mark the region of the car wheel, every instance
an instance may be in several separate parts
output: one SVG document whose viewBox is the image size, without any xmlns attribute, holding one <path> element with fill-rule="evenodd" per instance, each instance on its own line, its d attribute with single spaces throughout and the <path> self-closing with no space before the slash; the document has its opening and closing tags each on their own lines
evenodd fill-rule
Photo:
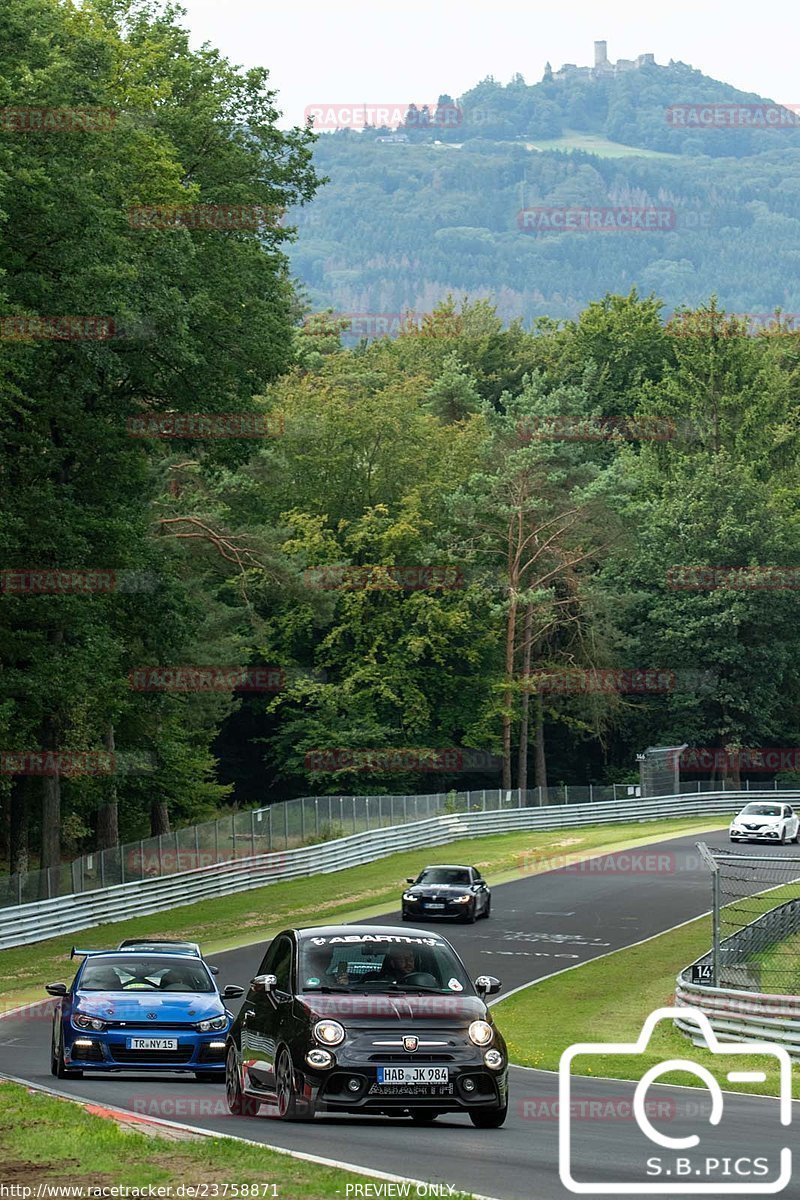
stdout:
<svg viewBox="0 0 800 1200">
<path fill-rule="evenodd" d="M 800 826 L 798 826 L 798 830 L 792 840 L 793 843 L 796 844 L 800 843 Z"/>
<path fill-rule="evenodd" d="M 781 828 L 780 845 L 785 846 L 786 844 L 786 829 L 785 825 Z"/>
<path fill-rule="evenodd" d="M 275 1069 L 276 1098 L 279 1118 L 288 1121 L 313 1119 L 313 1110 L 300 1111 L 297 1094 L 295 1089 L 294 1070 L 289 1053 L 286 1047 L 282 1047 L 278 1054 Z"/>
<path fill-rule="evenodd" d="M 507 1116 L 507 1105 L 499 1109 L 479 1109 L 470 1111 L 469 1116 L 474 1126 L 478 1128 L 500 1128 L 504 1123 Z"/>
<path fill-rule="evenodd" d="M 486 900 L 485 908 L 483 914 L 484 919 L 488 919 L 490 915 L 491 907 L 491 897 L 489 896 Z"/>
<path fill-rule="evenodd" d="M 474 923 L 476 920 L 476 903 L 474 900 L 471 905 L 469 905 L 467 910 L 462 919 L 464 923 Z"/>
<path fill-rule="evenodd" d="M 432 1124 L 437 1118 L 440 1115 L 438 1111 L 425 1109 L 412 1109 L 409 1114 L 412 1121 L 417 1124 L 425 1125 Z"/>
<path fill-rule="evenodd" d="M 230 1045 L 227 1054 L 225 1079 L 226 1099 L 229 1110 L 232 1114 L 250 1117 L 257 1117 L 260 1107 L 260 1102 L 244 1094 L 241 1087 L 241 1078 L 238 1059 L 235 1046 Z"/>
<path fill-rule="evenodd" d="M 215 1071 L 195 1071 L 195 1077 L 199 1082 L 210 1083 L 222 1082 L 222 1077 L 220 1073 Z"/>
</svg>

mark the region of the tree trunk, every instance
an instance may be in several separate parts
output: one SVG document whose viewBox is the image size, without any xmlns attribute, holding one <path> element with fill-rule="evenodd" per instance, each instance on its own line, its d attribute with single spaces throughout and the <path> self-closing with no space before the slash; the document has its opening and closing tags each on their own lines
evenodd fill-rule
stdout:
<svg viewBox="0 0 800 1200">
<path fill-rule="evenodd" d="M 113 723 L 108 724 L 105 739 L 105 747 L 111 757 L 112 771 L 109 783 L 109 791 L 98 809 L 96 845 L 99 851 L 116 846 L 119 842 L 118 815 L 118 803 L 116 783 L 116 776 L 114 771 L 115 736 Z"/>
<path fill-rule="evenodd" d="M 513 582 L 510 589 L 510 601 L 507 619 L 505 677 L 506 687 L 503 700 L 502 737 L 503 752 L 502 775 L 502 788 L 507 791 L 511 789 L 512 715 L 516 627 L 517 602 Z"/>
<path fill-rule="evenodd" d="M 537 696 L 535 703 L 535 785 L 543 789 L 546 801 L 547 778 L 543 720 L 543 711 L 541 697 Z"/>
<path fill-rule="evenodd" d="M 29 869 L 29 818 L 30 784 L 28 779 L 13 779 L 10 798 L 9 864 L 11 873 L 26 876 Z"/>
<path fill-rule="evenodd" d="M 170 832 L 170 824 L 167 803 L 165 800 L 159 797 L 154 797 L 151 802 L 150 813 L 151 836 L 156 836 Z"/>
<path fill-rule="evenodd" d="M 43 775 L 42 795 L 41 865 L 42 869 L 57 868 L 61 863 L 61 800 L 60 779 L 57 764 L 51 773 Z M 59 737 L 56 719 L 52 716 L 47 716 L 43 722 L 43 750 L 58 754 Z"/>
<path fill-rule="evenodd" d="M 532 649 L 532 631 L 533 609 L 529 604 L 525 611 L 522 676 L 523 680 L 523 689 L 521 699 L 521 710 L 518 761 L 518 773 L 517 784 L 520 791 L 524 793 L 527 789 L 530 697 L 530 680 Z"/>
</svg>

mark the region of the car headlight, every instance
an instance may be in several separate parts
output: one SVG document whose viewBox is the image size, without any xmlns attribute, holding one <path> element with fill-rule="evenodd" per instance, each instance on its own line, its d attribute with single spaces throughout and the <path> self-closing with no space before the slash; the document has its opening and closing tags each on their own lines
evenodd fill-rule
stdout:
<svg viewBox="0 0 800 1200">
<path fill-rule="evenodd" d="M 409 892 L 405 892 L 402 897 L 404 901 L 411 901 L 419 899 L 414 893 Z"/>
<path fill-rule="evenodd" d="M 345 1032 L 344 1028 L 338 1021 L 330 1020 L 321 1020 L 316 1023 L 314 1027 L 314 1035 L 318 1040 L 326 1045 L 331 1046 L 339 1045 L 345 1038 Z"/>
<path fill-rule="evenodd" d="M 79 1028 L 87 1030 L 104 1031 L 107 1027 L 107 1023 L 101 1019 L 79 1012 L 73 1013 L 73 1024 Z"/>
<path fill-rule="evenodd" d="M 486 1021 L 479 1020 L 471 1023 L 469 1027 L 468 1034 L 470 1041 L 477 1046 L 487 1046 L 493 1041 L 494 1033 L 492 1026 Z"/>
<path fill-rule="evenodd" d="M 207 1019 L 197 1023 L 196 1028 L 201 1032 L 219 1031 L 227 1027 L 228 1020 L 227 1016 L 223 1015 L 213 1018 Z"/>
<path fill-rule="evenodd" d="M 453 902 L 461 904 L 468 903 L 473 899 L 472 895 L 468 894 L 463 894 L 463 895 L 456 897 Z"/>
</svg>

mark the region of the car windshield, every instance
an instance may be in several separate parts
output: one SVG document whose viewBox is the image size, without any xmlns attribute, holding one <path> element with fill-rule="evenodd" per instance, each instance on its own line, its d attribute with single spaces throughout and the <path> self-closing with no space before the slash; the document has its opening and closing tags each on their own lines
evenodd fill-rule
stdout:
<svg viewBox="0 0 800 1200">
<path fill-rule="evenodd" d="M 743 813 L 745 815 L 778 816 L 782 813 L 780 807 L 774 804 L 763 804 L 751 803 L 744 808 Z"/>
<path fill-rule="evenodd" d="M 318 937 L 302 940 L 300 948 L 300 987 L 302 991 L 367 992 L 418 992 L 452 994 L 473 990 L 463 966 L 446 943 L 434 937 L 368 934 Z"/>
<path fill-rule="evenodd" d="M 121 955 L 100 960 L 89 959 L 84 966 L 79 983 L 79 991 L 210 993 L 216 990 L 211 978 L 202 962 L 198 960 L 188 961 L 176 961 L 171 955 L 169 959 L 163 957 Z"/>
<path fill-rule="evenodd" d="M 463 868 L 449 867 L 431 867 L 422 871 L 416 882 L 422 884 L 469 885 L 471 881 L 469 871 Z"/>
</svg>

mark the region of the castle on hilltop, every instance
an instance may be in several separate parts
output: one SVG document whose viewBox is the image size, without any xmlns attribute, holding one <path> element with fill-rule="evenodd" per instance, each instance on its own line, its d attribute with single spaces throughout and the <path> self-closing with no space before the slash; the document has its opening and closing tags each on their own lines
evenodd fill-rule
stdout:
<svg viewBox="0 0 800 1200">
<path fill-rule="evenodd" d="M 594 78 L 637 69 L 647 65 L 655 65 L 655 58 L 653 53 L 642 53 L 634 60 L 620 59 L 613 63 L 609 61 L 607 54 L 607 42 L 603 40 L 594 41 L 594 67 L 580 67 L 572 63 L 564 64 L 557 72 L 553 72 L 550 64 L 546 63 L 545 78 L 562 79 L 576 76 Z"/>
</svg>

